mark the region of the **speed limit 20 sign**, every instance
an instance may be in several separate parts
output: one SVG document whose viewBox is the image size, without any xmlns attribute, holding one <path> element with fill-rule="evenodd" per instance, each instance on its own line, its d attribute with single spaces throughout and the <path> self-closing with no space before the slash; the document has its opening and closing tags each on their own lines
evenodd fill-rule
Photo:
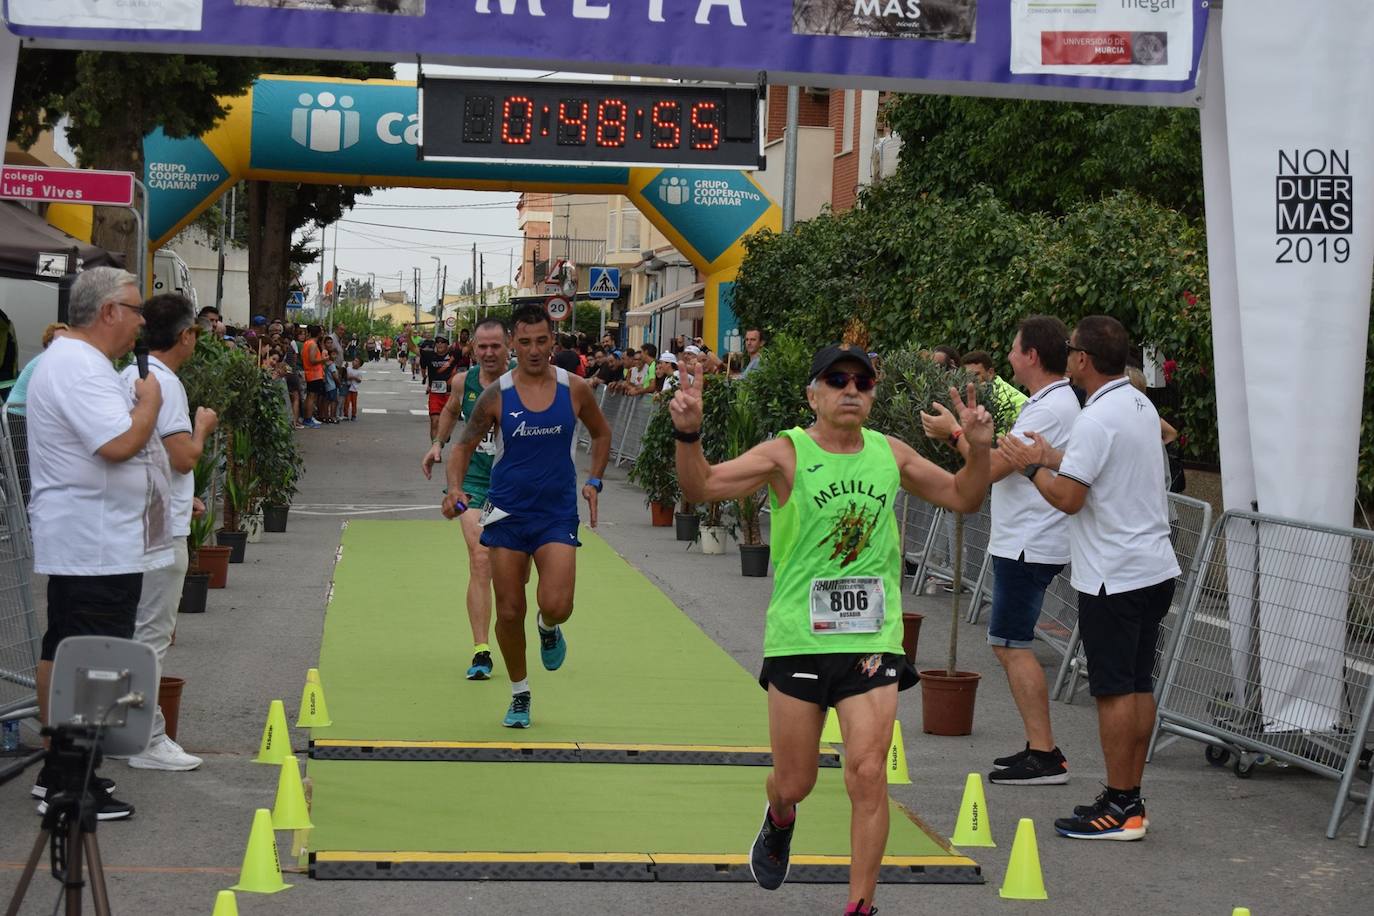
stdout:
<svg viewBox="0 0 1374 916">
<path fill-rule="evenodd" d="M 551 296 L 545 301 L 546 309 L 551 320 L 557 322 L 565 320 L 569 317 L 571 310 L 571 304 L 569 300 L 562 296 Z"/>
</svg>

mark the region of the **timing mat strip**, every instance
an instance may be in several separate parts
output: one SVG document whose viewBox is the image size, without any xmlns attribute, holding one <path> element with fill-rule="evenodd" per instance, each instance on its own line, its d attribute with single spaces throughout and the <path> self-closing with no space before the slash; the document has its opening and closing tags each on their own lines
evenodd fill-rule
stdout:
<svg viewBox="0 0 1374 916">
<path fill-rule="evenodd" d="M 709 766 L 530 763 L 525 764 L 311 760 L 307 765 L 313 789 L 310 874 L 326 880 L 442 880 L 750 881 L 747 854 L 765 808 L 764 774 L 745 766 Z M 845 882 L 850 858 L 849 833 L 850 806 L 841 770 L 826 767 L 800 809 L 792 847 L 793 879 L 812 882 Z M 889 842 L 880 880 L 896 883 L 978 883 L 983 879 L 977 863 L 949 845 L 900 804 L 891 801 Z"/>
<path fill-rule="evenodd" d="M 444 853 L 408 851 L 384 853 L 331 851 L 310 854 L 309 876 L 322 880 L 447 880 L 732 882 L 754 883 L 747 856 L 740 854 L 702 855 L 643 853 L 506 853 L 484 852 Z M 957 883 L 984 884 L 979 865 L 968 857 L 956 856 L 884 856 L 878 880 L 886 884 Z M 849 856 L 793 855 L 787 881 L 797 883 L 847 883 L 849 876 Z"/>
<path fill-rule="evenodd" d="M 318 739 L 310 742 L 309 757 L 318 760 L 434 761 L 463 762 L 533 762 L 772 766 L 771 748 L 764 746 L 740 747 L 710 745 L 619 744 L 560 742 L 529 742 L 521 743 L 387 740 L 369 741 Z M 842 757 L 833 747 L 824 747 L 818 751 L 818 766 L 831 768 L 842 767 Z"/>
</svg>

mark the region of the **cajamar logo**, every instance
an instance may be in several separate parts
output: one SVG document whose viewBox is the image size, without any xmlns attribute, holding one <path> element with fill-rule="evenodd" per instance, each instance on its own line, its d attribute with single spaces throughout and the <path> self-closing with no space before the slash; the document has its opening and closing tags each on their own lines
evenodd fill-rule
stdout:
<svg viewBox="0 0 1374 916">
<path fill-rule="evenodd" d="M 851 501 L 816 547 L 831 546 L 830 560 L 842 557 L 840 564 L 842 568 L 856 561 L 871 539 L 879 520 L 880 512 L 876 507 L 872 516 L 868 516 L 867 511 Z"/>
</svg>

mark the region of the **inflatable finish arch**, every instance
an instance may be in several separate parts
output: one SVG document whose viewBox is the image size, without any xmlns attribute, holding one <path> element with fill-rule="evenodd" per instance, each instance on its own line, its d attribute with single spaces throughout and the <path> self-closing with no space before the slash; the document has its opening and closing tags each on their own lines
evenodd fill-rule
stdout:
<svg viewBox="0 0 1374 916">
<path fill-rule="evenodd" d="M 144 139 L 145 181 L 149 190 L 149 239 L 154 251 L 217 200 L 230 186 L 242 179 L 314 183 L 498 191 L 528 191 L 625 195 L 706 277 L 703 336 L 719 350 L 735 322 L 729 303 L 734 279 L 744 255 L 743 238 L 762 228 L 780 229 L 781 212 L 749 175 L 737 171 L 594 166 L 513 165 L 422 161 L 417 158 L 418 123 L 416 86 L 411 82 L 380 80 L 369 81 L 263 76 L 246 95 L 228 102 L 229 114 L 214 130 L 199 138 L 172 140 L 158 131 Z"/>
</svg>

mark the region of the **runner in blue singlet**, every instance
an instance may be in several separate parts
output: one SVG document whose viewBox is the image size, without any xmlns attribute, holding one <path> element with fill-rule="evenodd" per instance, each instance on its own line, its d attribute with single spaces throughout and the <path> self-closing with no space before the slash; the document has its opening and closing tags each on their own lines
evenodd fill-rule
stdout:
<svg viewBox="0 0 1374 916">
<path fill-rule="evenodd" d="M 442 505 L 445 517 L 454 518 L 466 511 L 461 483 L 472 455 L 493 425 L 499 429 L 488 497 L 481 511 L 481 544 L 489 548 L 496 607 L 496 636 L 512 685 L 512 702 L 502 723 L 508 727 L 529 728 L 531 694 L 527 679 L 525 649 L 526 591 L 531 559 L 539 573 L 537 626 L 542 664 L 550 672 L 562 666 L 568 647 L 560 627 L 573 611 L 578 518 L 576 468 L 573 460 L 576 424 L 580 419 L 592 437 L 591 475 L 580 490 L 589 507 L 589 525 L 596 527 L 600 479 L 609 459 L 611 431 L 587 384 L 581 379 L 549 364 L 553 337 L 550 319 L 541 304 L 517 308 L 513 320 L 517 365 L 480 395 L 453 449 L 447 469 L 449 492 Z"/>
</svg>

